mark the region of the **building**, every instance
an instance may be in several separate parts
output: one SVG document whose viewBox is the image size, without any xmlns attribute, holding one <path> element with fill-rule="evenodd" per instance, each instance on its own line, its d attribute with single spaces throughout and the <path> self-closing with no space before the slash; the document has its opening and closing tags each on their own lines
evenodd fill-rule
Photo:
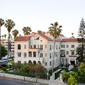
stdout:
<svg viewBox="0 0 85 85">
<path fill-rule="evenodd" d="M 12 38 L 9 42 L 9 49 L 10 47 L 9 55 L 14 55 L 14 40 Z M 1 45 L 3 45 L 6 49 L 7 51 L 8 49 L 8 40 L 6 39 L 2 39 L 1 41 Z"/>
<path fill-rule="evenodd" d="M 42 34 L 37 33 L 33 33 L 30 35 L 25 36 L 21 36 L 17 38 L 16 37 L 14 44 L 15 42 L 14 51 L 15 49 L 14 54 L 14 62 L 25 63 L 32 63 L 37 64 L 35 63 L 41 64 L 47 69 L 49 69 L 47 70 L 51 69 L 52 65 L 52 61 L 53 47 L 53 38 L 48 34 L 50 33 Z M 54 63 L 54 67 L 58 66 L 61 63 L 66 64 L 66 63 L 70 64 L 74 64 L 75 63 L 76 65 L 76 57 L 77 57 L 76 53 L 76 49 L 78 45 L 77 39 L 71 39 L 67 38 L 62 35 L 61 35 L 56 39 L 55 46 L 55 50 Z"/>
</svg>

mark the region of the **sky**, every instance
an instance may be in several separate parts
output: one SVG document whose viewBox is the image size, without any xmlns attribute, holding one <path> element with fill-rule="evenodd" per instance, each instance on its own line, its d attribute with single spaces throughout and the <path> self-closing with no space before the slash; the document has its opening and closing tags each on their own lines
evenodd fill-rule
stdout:
<svg viewBox="0 0 85 85">
<path fill-rule="evenodd" d="M 24 35 L 22 29 L 24 28 L 22 27 L 27 27 L 27 26 L 31 27 L 32 31 L 33 32 L 37 32 L 39 30 L 47 32 L 49 27 L 52 26 L 49 24 L 56 22 L 58 22 L 58 24 L 63 26 L 62 29 L 62 34 L 67 37 L 71 37 L 72 36 L 71 33 L 74 33 L 74 36 L 77 37 L 78 35 L 78 31 L 82 17 L 85 21 L 85 0 L 0 0 L 0 18 L 5 19 L 3 20 L 7 20 L 9 19 L 13 20 L 16 25 L 15 26 L 11 31 L 11 35 L 12 33 L 12 31 L 16 29 L 19 31 L 19 34 Z M 8 34 L 7 30 L 8 29 L 3 26 L 2 25 L 1 31 L 1 35 Z"/>
</svg>

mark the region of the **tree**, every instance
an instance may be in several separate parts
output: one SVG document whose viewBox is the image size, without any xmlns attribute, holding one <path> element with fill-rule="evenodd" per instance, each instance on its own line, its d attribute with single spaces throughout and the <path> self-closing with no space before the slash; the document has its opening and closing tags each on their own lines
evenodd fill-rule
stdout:
<svg viewBox="0 0 85 85">
<path fill-rule="evenodd" d="M 55 24 L 51 23 L 51 27 L 49 27 L 49 31 L 51 36 L 53 36 L 53 53 L 52 66 L 52 72 L 53 74 L 54 64 L 54 59 L 55 47 L 55 40 L 60 34 L 62 30 L 59 28 L 63 27 L 60 25 L 58 28 L 58 22 L 53 23 Z"/>
<path fill-rule="evenodd" d="M 12 33 L 14 37 L 15 40 L 19 32 L 17 31 L 19 30 L 13 30 Z"/>
<path fill-rule="evenodd" d="M 31 73 L 35 73 L 36 77 L 36 83 L 37 81 L 38 76 L 39 77 L 41 73 L 45 73 L 46 71 L 46 69 L 44 67 L 40 65 L 38 65 L 34 66 L 33 68 L 31 68 L 29 72 Z"/>
<path fill-rule="evenodd" d="M 5 47 L 1 45 L 1 55 L 0 59 L 4 56 L 8 55 L 7 54 L 7 51 Z"/>
<path fill-rule="evenodd" d="M 6 38 L 6 36 L 8 35 L 4 34 L 4 38 Z"/>
<path fill-rule="evenodd" d="M 24 33 L 24 35 L 26 35 L 30 34 L 31 30 L 32 31 L 30 27 L 23 27 L 23 29 L 22 29 Z"/>
<path fill-rule="evenodd" d="M 12 29 L 13 27 L 14 29 L 15 24 L 13 20 L 9 19 L 7 21 L 6 19 L 5 26 L 7 28 L 8 32 L 8 54 L 9 56 L 9 42 L 10 36 L 10 32 Z M 7 64 L 8 62 L 8 57 L 7 58 Z"/>
<path fill-rule="evenodd" d="M 5 35 L 2 35 L 2 39 L 4 36 Z"/>
<path fill-rule="evenodd" d="M 19 72 L 24 74 L 24 82 L 25 80 L 25 73 L 29 73 L 30 67 L 29 66 L 25 66 L 21 68 Z"/>
<path fill-rule="evenodd" d="M 1 26 L 4 25 L 4 21 L 1 17 L 0 20 L 0 59 L 1 57 Z"/>
<path fill-rule="evenodd" d="M 78 42 L 79 43 L 80 43 L 77 49 L 77 51 L 78 57 L 77 58 L 78 62 L 84 62 L 85 56 L 85 23 L 83 17 L 80 24 L 80 26 L 77 40 Z"/>
<path fill-rule="evenodd" d="M 72 37 L 69 38 L 76 38 L 73 36 L 74 34 L 75 33 L 71 33 L 72 35 Z"/>
<path fill-rule="evenodd" d="M 71 74 L 68 80 L 68 85 L 77 85 L 77 81 Z"/>
<path fill-rule="evenodd" d="M 40 30 L 36 31 L 41 34 L 45 34 L 46 33 Z"/>
</svg>

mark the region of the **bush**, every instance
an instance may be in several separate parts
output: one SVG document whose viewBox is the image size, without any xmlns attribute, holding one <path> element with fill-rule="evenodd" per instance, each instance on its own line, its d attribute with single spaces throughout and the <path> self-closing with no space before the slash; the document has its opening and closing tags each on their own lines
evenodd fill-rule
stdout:
<svg viewBox="0 0 85 85">
<path fill-rule="evenodd" d="M 68 85 L 77 85 L 77 81 L 71 74 L 68 80 Z"/>
</svg>

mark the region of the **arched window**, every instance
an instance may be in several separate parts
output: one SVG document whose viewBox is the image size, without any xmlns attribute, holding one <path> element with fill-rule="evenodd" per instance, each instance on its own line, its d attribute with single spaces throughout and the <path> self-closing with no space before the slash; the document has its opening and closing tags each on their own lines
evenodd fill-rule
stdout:
<svg viewBox="0 0 85 85">
<path fill-rule="evenodd" d="M 21 48 L 21 45 L 19 43 L 18 45 L 18 50 L 22 49 Z"/>
</svg>

